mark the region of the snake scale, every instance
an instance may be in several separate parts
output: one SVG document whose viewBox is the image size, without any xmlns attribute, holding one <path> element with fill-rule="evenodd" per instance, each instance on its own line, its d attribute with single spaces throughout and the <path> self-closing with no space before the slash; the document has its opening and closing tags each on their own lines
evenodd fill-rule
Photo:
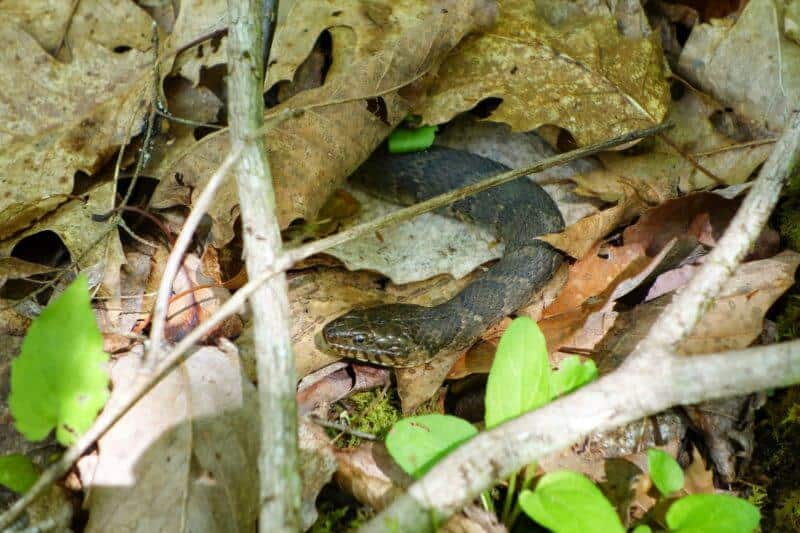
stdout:
<svg viewBox="0 0 800 533">
<path fill-rule="evenodd" d="M 556 204 L 540 186 L 527 179 L 519 179 L 456 202 L 446 210 L 446 214 L 490 227 L 506 245 L 502 258 L 450 300 L 433 307 L 404 304 L 392 304 L 353 310 L 325 325 L 322 333 L 323 343 L 328 351 L 344 357 L 392 367 L 418 366 L 444 354 L 464 350 L 476 341 L 485 330 L 527 303 L 538 289 L 548 281 L 562 261 L 562 254 L 535 237 L 543 234 L 562 231 L 564 223 Z M 400 154 L 377 153 L 366 161 L 349 179 L 376 196 L 402 205 L 410 205 L 508 170 L 504 165 L 465 151 L 436 147 L 423 152 Z"/>
</svg>

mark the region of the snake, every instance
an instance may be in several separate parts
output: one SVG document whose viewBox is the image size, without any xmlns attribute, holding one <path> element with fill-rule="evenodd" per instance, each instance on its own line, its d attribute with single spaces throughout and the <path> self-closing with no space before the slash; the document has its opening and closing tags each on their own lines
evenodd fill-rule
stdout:
<svg viewBox="0 0 800 533">
<path fill-rule="evenodd" d="M 410 367 L 422 365 L 442 356 L 462 351 L 474 344 L 486 330 L 528 303 L 532 297 L 552 276 L 563 260 L 562 253 L 536 237 L 564 230 L 564 222 L 557 205 L 541 186 L 528 179 L 518 179 L 454 202 L 442 213 L 461 220 L 489 227 L 505 245 L 505 252 L 499 260 L 449 300 L 432 307 L 402 303 L 396 303 L 352 310 L 326 324 L 321 331 L 321 344 L 327 352 L 346 358 L 391 367 Z M 509 170 L 505 165 L 467 151 L 435 146 L 425 151 L 399 154 L 376 152 L 350 176 L 351 183 L 377 197 L 402 205 L 411 205 Z"/>
</svg>

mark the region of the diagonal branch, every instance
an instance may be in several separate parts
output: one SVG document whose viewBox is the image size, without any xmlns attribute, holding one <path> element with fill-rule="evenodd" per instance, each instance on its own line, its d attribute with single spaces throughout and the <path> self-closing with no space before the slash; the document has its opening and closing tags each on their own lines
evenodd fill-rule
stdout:
<svg viewBox="0 0 800 533">
<path fill-rule="evenodd" d="M 444 519 L 464 506 L 481 492 L 524 466 L 566 447 L 593 432 L 608 430 L 676 405 L 688 404 L 800 382 L 800 341 L 708 356 L 681 357 L 675 353 L 675 347 L 690 333 L 731 274 L 753 245 L 775 205 L 783 185 L 796 167 L 800 158 L 800 112 L 795 112 L 785 131 L 725 233 L 691 282 L 675 298 L 620 369 L 572 394 L 478 436 L 448 456 L 364 527 L 361 531 L 422 531 L 431 529 L 436 520 Z"/>
<path fill-rule="evenodd" d="M 246 302 L 260 287 L 274 276 L 287 270 L 295 263 L 330 248 L 387 226 L 442 207 L 467 196 L 530 174 L 649 136 L 665 129 L 670 125 L 662 125 L 625 135 L 549 158 L 529 166 L 495 175 L 475 184 L 435 197 L 425 202 L 400 209 L 372 221 L 360 224 L 340 233 L 282 252 L 274 258 L 274 262 L 254 276 L 211 316 L 195 328 L 164 356 L 156 359 L 155 371 L 142 376 L 132 388 L 129 396 L 118 404 L 114 411 L 104 410 L 92 427 L 64 452 L 60 459 L 48 467 L 33 486 L 0 517 L 0 530 L 10 525 L 30 503 L 43 494 L 49 485 L 67 473 L 74 463 L 142 398 L 191 355 L 189 351 L 224 320 L 239 311 Z M 195 230 L 186 222 L 187 232 L 191 233 Z M 215 174 L 221 181 L 223 173 L 218 170 Z M 204 189 L 200 196 L 207 195 Z M 202 211 L 202 206 L 193 208 Z"/>
</svg>

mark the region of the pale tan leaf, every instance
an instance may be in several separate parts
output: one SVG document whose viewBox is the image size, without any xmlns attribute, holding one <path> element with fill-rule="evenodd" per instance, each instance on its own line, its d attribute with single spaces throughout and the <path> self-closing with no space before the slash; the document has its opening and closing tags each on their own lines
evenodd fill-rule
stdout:
<svg viewBox="0 0 800 533">
<path fill-rule="evenodd" d="M 784 10 L 787 2 L 780 0 L 750 0 L 736 20 L 725 19 L 695 26 L 686 43 L 679 61 L 679 72 L 751 121 L 756 128 L 777 132 L 782 130 L 800 97 L 800 44 L 784 32 Z M 792 25 L 790 16 L 787 29 L 791 32 Z"/>
<path fill-rule="evenodd" d="M 110 430 L 98 443 L 99 455 L 96 470 L 84 472 L 84 483 L 88 490 L 89 521 L 86 531 L 116 531 L 127 530 L 172 531 L 186 528 L 195 531 L 242 531 L 254 528 L 258 514 L 258 479 L 256 465 L 258 450 L 258 409 L 255 388 L 242 376 L 236 352 L 226 353 L 214 348 L 203 348 L 161 382 Z M 141 353 L 132 353 L 116 361 L 111 371 L 114 386 L 108 409 L 124 400 L 128 390 L 140 375 Z"/>
</svg>

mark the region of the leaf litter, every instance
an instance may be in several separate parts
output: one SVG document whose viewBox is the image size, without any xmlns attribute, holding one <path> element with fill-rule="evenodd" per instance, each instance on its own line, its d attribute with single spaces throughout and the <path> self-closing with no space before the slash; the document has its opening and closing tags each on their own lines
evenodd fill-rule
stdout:
<svg viewBox="0 0 800 533">
<path fill-rule="evenodd" d="M 513 167 L 667 119 L 675 124 L 664 136 L 533 176 L 554 197 L 570 227 L 544 239 L 572 257 L 537 301 L 517 312 L 539 320 L 554 364 L 572 352 L 596 359 L 604 372 L 615 368 L 715 244 L 739 204 L 738 190 L 724 197 L 711 189 L 746 183 L 772 150 L 771 140 L 783 127 L 796 85 L 798 52 L 796 8 L 771 0 L 751 0 L 737 17 L 700 23 L 694 14 L 660 6 L 661 19 L 635 2 L 619 2 L 612 9 L 587 3 L 501 1 L 437 2 L 432 10 L 416 2 L 311 1 L 282 4 L 264 91 L 279 96 L 267 118 L 288 109 L 306 109 L 266 134 L 282 227 L 300 218 L 309 224 L 297 242 L 339 230 L 394 208 L 352 190 L 328 212 L 319 210 L 331 194 L 409 113 L 421 114 L 423 123 L 440 125 L 437 144 L 466 149 Z M 34 262 L 18 253 L 31 238 L 52 231 L 78 269 L 89 272 L 103 304 L 96 310 L 107 350 L 114 352 L 112 401 L 117 401 L 138 366 L 138 335 L 152 306 L 152 293 L 168 251 L 162 231 L 138 221 L 136 228 L 155 248 L 125 236 L 103 215 L 115 206 L 119 192 L 112 170 L 115 151 L 123 146 L 123 179 L 130 177 L 154 94 L 171 114 L 193 123 L 165 119 L 154 130 L 143 180 L 159 180 L 145 207 L 174 229 L 228 149 L 227 135 L 200 124 L 224 126 L 220 68 L 225 64 L 225 3 L 214 0 L 181 4 L 178 10 L 119 1 L 103 11 L 95 0 L 84 0 L 71 16 L 65 6 L 11 1 L 0 30 L 14 45 L 5 52 L 15 80 L 30 74 L 48 84 L 0 83 L 6 127 L 0 135 L 0 279 L 31 281 L 62 272 L 64 266 Z M 255 418 L 253 387 L 245 377 L 254 363 L 246 312 L 222 329 L 219 348 L 202 348 L 101 441 L 96 456 L 86 456 L 80 466 L 92 530 L 147 521 L 232 526 L 217 520 L 221 511 L 241 526 L 255 521 L 254 470 L 240 467 L 255 462 L 254 426 L 236 422 Z M 314 374 L 298 395 L 308 410 L 324 417 L 332 404 L 357 391 L 387 384 L 388 372 L 341 363 L 318 350 L 313 339 L 325 322 L 351 308 L 386 302 L 438 303 L 454 295 L 503 251 L 490 233 L 432 214 L 337 248 L 289 273 L 292 333 L 299 376 Z M 617 484 L 619 516 L 639 516 L 655 502 L 648 498 L 641 451 L 658 442 L 679 456 L 688 421 L 704 435 L 714 472 L 730 480 L 740 466 L 740 449 L 752 449 L 752 413 L 756 404 L 739 401 L 728 406 L 700 406 L 687 418 L 672 411 L 590 439 L 541 463 L 544 471 L 565 465 Z M 769 308 L 793 283 L 799 255 L 782 249 L 775 231 L 765 230 L 751 256 L 741 265 L 682 349 L 689 354 L 747 347 L 760 338 Z M 385 473 L 392 464 L 379 442 L 337 451 L 318 426 L 301 426 L 304 472 L 304 526 L 316 520 L 315 499 L 334 473 L 339 487 L 365 504 L 379 509 L 406 484 Z M 395 371 L 402 408 L 443 412 L 446 387 L 487 371 L 498 339 L 509 320 L 504 320 L 469 351 L 428 367 Z M 224 281 L 222 259 L 240 244 L 236 191 L 231 178 L 212 204 L 208 234 L 197 238 L 204 260 L 189 254 L 175 291 Z M 222 289 L 202 289 L 175 303 L 176 339 L 213 310 Z M 1 310 L 4 357 L 14 358 L 31 317 L 47 298 Z M 712 473 L 696 454 L 687 475 L 692 492 L 713 492 Z M 492 530 L 496 525 L 474 509 L 456 518 L 452 530 Z M 692 30 L 684 48 L 650 28 L 648 16 L 672 30 L 678 20 Z M 696 87 L 670 80 L 662 45 L 673 69 Z M 4 437 L 2 453 L 32 452 Z M 419 236 L 438 232 L 439 245 Z M 161 72 L 153 91 L 154 64 Z M 169 506 L 178 497 L 189 504 Z"/>
</svg>

